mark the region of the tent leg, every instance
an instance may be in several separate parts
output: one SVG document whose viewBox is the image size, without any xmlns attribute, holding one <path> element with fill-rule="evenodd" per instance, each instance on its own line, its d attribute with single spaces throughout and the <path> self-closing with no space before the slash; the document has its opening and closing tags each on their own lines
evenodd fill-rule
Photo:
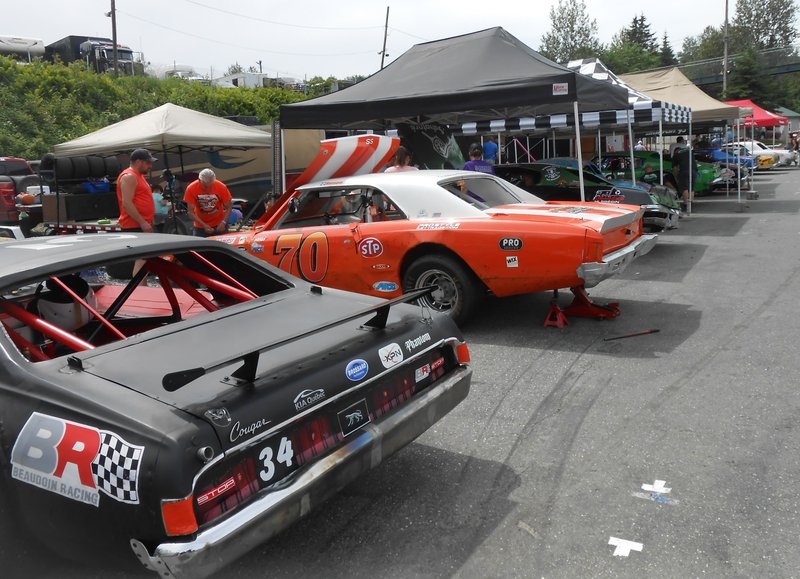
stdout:
<svg viewBox="0 0 800 579">
<path fill-rule="evenodd" d="M 631 116 L 631 112 L 629 108 L 626 112 L 627 114 L 627 124 L 629 143 L 630 165 L 630 170 L 632 183 L 634 188 L 636 186 L 635 165 L 634 150 Z"/>
<path fill-rule="evenodd" d="M 659 118 L 659 165 L 660 185 L 664 186 L 664 162 L 663 155 L 664 147 L 663 124 L 663 119 Z"/>
<path fill-rule="evenodd" d="M 578 106 L 578 101 L 574 101 L 574 115 L 576 136 L 577 154 L 579 171 L 578 169 L 580 191 L 581 197 L 581 202 L 585 202 L 585 187 L 583 171 L 583 160 L 581 143 L 580 122 L 580 118 Z"/>
</svg>

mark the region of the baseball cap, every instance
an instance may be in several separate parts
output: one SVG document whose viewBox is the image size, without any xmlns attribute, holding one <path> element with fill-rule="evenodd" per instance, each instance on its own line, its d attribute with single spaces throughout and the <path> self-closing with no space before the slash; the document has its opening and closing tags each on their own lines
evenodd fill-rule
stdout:
<svg viewBox="0 0 800 579">
<path fill-rule="evenodd" d="M 157 161 L 157 158 L 153 157 L 148 149 L 140 148 L 133 151 L 130 156 L 130 160 L 131 162 L 139 160 L 149 161 L 153 162 Z"/>
</svg>

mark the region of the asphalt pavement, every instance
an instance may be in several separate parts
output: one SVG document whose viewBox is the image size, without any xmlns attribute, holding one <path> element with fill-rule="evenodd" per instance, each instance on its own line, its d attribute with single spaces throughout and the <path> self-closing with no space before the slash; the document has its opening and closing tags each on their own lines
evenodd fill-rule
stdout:
<svg viewBox="0 0 800 579">
<path fill-rule="evenodd" d="M 596 302 L 618 302 L 622 316 L 610 321 L 574 318 L 565 329 L 542 327 L 551 296 L 544 294 L 489 300 L 465 330 L 474 363 L 473 389 L 465 402 L 430 431 L 278 537 L 229 566 L 217 577 L 326 578 L 703 577 L 792 577 L 800 574 L 798 480 L 800 476 L 799 318 L 794 301 L 800 294 L 800 168 L 789 168 L 754 177 L 759 198 L 738 203 L 735 192 L 697 198 L 690 217 L 681 220 L 679 229 L 661 234 L 656 247 L 619 276 L 588 291 Z M 36 566 L 37 577 L 128 577 L 121 573 L 42 563 Z M 561 292 L 560 304 L 568 305 L 571 295 Z"/>
</svg>

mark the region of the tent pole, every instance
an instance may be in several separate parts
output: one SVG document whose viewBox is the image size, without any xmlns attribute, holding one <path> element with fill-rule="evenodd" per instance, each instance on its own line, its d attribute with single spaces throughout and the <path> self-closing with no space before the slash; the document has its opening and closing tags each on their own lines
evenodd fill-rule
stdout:
<svg viewBox="0 0 800 579">
<path fill-rule="evenodd" d="M 602 152 L 601 148 L 602 142 L 601 131 L 598 126 L 597 135 L 596 147 L 598 159 L 598 166 L 602 168 Z"/>
<path fill-rule="evenodd" d="M 576 140 L 578 163 L 579 187 L 580 185 L 581 202 L 585 202 L 585 188 L 583 172 L 583 160 L 581 143 L 580 124 L 578 101 L 574 101 L 574 115 L 576 136 Z"/>
<path fill-rule="evenodd" d="M 663 152 L 664 148 L 663 125 L 663 119 L 659 117 L 659 163 L 660 185 L 664 186 L 664 165 Z"/>
<path fill-rule="evenodd" d="M 284 145 L 285 139 L 285 131 L 281 126 L 280 131 L 280 139 L 281 171 L 281 189 L 282 193 L 286 192 L 286 149 Z"/>
<path fill-rule="evenodd" d="M 552 144 L 550 152 L 549 158 L 553 158 L 557 156 L 556 149 L 556 133 L 555 128 L 552 132 Z"/>
<path fill-rule="evenodd" d="M 741 207 L 741 180 L 737 178 L 737 207 Z M 737 119 L 737 143 L 740 143 L 740 134 L 741 119 Z M 737 166 L 740 165 L 740 160 L 739 158 L 741 145 L 738 145 L 735 150 L 737 161 Z"/>
<path fill-rule="evenodd" d="M 692 120 L 690 116 L 689 123 L 689 132 L 688 136 L 689 144 L 689 196 L 687 202 L 687 206 L 688 214 L 691 215 L 692 211 L 693 189 L 693 183 L 694 177 L 692 169 L 693 165 L 693 151 L 692 128 Z"/>
<path fill-rule="evenodd" d="M 631 178 L 633 187 L 636 188 L 635 164 L 634 148 L 633 140 L 632 125 L 630 112 L 629 108 L 626 112 L 628 134 L 629 140 L 630 166 Z"/>
<path fill-rule="evenodd" d="M 497 164 L 501 164 L 502 160 L 501 133 L 498 132 L 496 137 L 496 141 L 498 145 L 496 162 Z"/>
</svg>

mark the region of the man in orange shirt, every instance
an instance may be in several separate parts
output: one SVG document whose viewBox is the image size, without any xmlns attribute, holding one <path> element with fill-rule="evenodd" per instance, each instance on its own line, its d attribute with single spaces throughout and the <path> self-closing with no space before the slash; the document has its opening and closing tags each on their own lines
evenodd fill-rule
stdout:
<svg viewBox="0 0 800 579">
<path fill-rule="evenodd" d="M 193 219 L 195 236 L 203 237 L 226 232 L 228 220 L 232 207 L 232 196 L 226 185 L 216 179 L 215 173 L 210 169 L 203 169 L 199 174 L 198 179 L 190 184 L 186 189 L 184 197 L 187 207 L 189 217 Z"/>
<path fill-rule="evenodd" d="M 155 213 L 155 206 L 150 185 L 144 176 L 151 171 L 153 162 L 157 160 L 147 149 L 135 149 L 130 156 L 130 166 L 121 172 L 117 180 L 117 194 L 120 211 L 119 224 L 124 231 L 152 232 Z"/>
</svg>

